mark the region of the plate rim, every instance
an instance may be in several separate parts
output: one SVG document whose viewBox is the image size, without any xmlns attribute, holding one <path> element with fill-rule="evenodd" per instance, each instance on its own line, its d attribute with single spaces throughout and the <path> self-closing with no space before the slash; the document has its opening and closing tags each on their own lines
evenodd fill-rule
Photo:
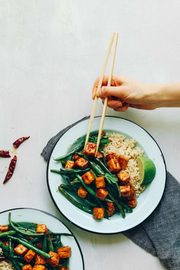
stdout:
<svg viewBox="0 0 180 270">
<path fill-rule="evenodd" d="M 89 229 L 82 227 L 74 222 L 71 221 L 59 208 L 52 194 L 49 183 L 49 178 L 48 176 L 50 161 L 53 151 L 59 141 L 64 134 L 68 132 L 68 130 L 72 128 L 81 122 L 88 120 L 90 117 L 91 116 L 84 117 L 81 119 L 77 121 L 76 121 L 69 125 L 69 129 L 66 129 L 64 133 L 62 135 L 53 146 L 52 150 L 47 162 L 46 175 L 46 180 L 49 193 L 52 200 L 57 209 L 64 218 L 69 222 L 82 230 L 88 232 L 99 235 L 113 235 L 122 233 L 132 229 L 138 226 L 144 222 L 147 218 L 151 216 L 158 206 L 162 199 L 167 181 L 167 167 L 165 159 L 162 151 L 159 145 L 152 135 L 144 128 L 142 126 L 131 120 L 121 117 L 109 115 L 104 116 L 107 118 L 115 118 L 124 120 L 134 124 L 141 128 L 144 131 L 148 134 L 158 147 L 161 154 L 162 160 L 164 164 L 165 172 L 165 182 L 161 197 L 160 196 L 159 201 L 158 203 L 151 213 L 142 221 L 131 228 L 129 228 L 129 229 L 117 232 L 99 232 L 93 231 Z M 95 118 L 101 118 L 100 114 L 97 116 L 93 117 Z"/>
<path fill-rule="evenodd" d="M 54 215 L 41 209 L 34 208 L 28 207 L 14 207 L 16 208 L 5 209 L 7 210 L 0 211 L 0 215 L 4 213 L 16 210 L 31 210 L 35 211 L 40 212 L 53 218 L 54 218 L 61 223 L 68 229 L 66 230 L 69 230 L 73 236 L 74 239 L 80 252 L 81 257 L 82 261 L 83 270 L 85 270 L 85 263 L 83 253 L 80 245 L 76 237 L 73 232 L 69 229 L 67 225 L 57 217 Z"/>
</svg>

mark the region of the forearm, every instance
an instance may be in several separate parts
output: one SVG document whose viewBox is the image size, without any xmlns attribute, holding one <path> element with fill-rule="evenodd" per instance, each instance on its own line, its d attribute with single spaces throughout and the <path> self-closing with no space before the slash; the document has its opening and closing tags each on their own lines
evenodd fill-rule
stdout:
<svg viewBox="0 0 180 270">
<path fill-rule="evenodd" d="M 108 106 L 113 109 L 117 111 L 125 111 L 129 107 L 140 109 L 150 110 L 162 107 L 180 107 L 180 83 L 168 84 L 148 84 L 139 82 L 128 78 L 119 77 L 115 76 L 117 77 L 113 77 L 113 83 L 111 87 L 107 86 L 108 77 L 104 79 L 102 85 L 103 86 L 97 94 L 97 96 L 103 100 L 108 97 Z M 96 93 L 98 86 L 98 79 L 96 81 L 93 88 L 93 93 Z"/>
<path fill-rule="evenodd" d="M 149 85 L 150 91 L 147 91 L 148 95 L 148 99 L 151 104 L 156 104 L 156 107 L 180 107 L 180 83 L 173 83 L 175 84 L 171 84 L 153 85 Z"/>
</svg>

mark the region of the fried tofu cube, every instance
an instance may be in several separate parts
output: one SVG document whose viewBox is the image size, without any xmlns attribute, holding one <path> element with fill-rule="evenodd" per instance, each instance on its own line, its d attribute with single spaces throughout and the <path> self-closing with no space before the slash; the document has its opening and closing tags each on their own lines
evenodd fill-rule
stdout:
<svg viewBox="0 0 180 270">
<path fill-rule="evenodd" d="M 44 258 L 44 257 L 41 256 L 37 254 L 35 260 L 35 265 L 42 265 L 46 264 L 46 262 Z"/>
<path fill-rule="evenodd" d="M 126 185 L 124 186 L 120 186 L 120 190 L 122 198 L 123 197 L 130 198 L 132 190 L 130 185 Z"/>
<path fill-rule="evenodd" d="M 95 207 L 94 209 L 93 207 L 93 217 L 98 220 L 105 218 L 104 217 L 104 208 L 99 208 Z"/>
<path fill-rule="evenodd" d="M 106 189 L 102 188 L 100 188 L 96 191 L 96 195 L 99 199 L 104 200 L 105 200 L 105 199 L 108 195 L 109 193 Z"/>
<path fill-rule="evenodd" d="M 60 247 L 57 251 L 58 254 L 61 260 L 61 258 L 64 259 L 69 258 L 71 255 L 71 247 L 67 246 L 62 246 L 64 247 Z"/>
<path fill-rule="evenodd" d="M 95 156 L 96 150 L 96 146 L 98 146 L 94 143 L 90 142 L 88 142 L 85 147 L 83 153 L 88 156 Z"/>
<path fill-rule="evenodd" d="M 128 184 L 130 180 L 130 176 L 125 170 L 121 170 L 117 175 L 119 181 L 121 185 L 127 185 Z"/>
<path fill-rule="evenodd" d="M 83 181 L 88 185 L 92 183 L 95 179 L 94 174 L 90 171 L 89 171 L 84 174 L 82 176 Z"/>
<path fill-rule="evenodd" d="M 75 163 L 74 161 L 70 160 L 68 160 L 67 162 L 66 160 L 65 169 L 72 169 L 74 167 Z"/>
<path fill-rule="evenodd" d="M 115 207 L 113 202 L 107 202 L 107 212 L 109 217 L 112 216 L 115 212 Z"/>
<path fill-rule="evenodd" d="M 107 163 L 109 170 L 113 173 L 118 173 L 119 172 L 121 168 L 119 162 L 118 163 L 118 159 L 115 158 L 111 158 Z"/>
<path fill-rule="evenodd" d="M 106 161 L 108 161 L 115 158 L 116 159 L 118 159 L 118 157 L 116 153 L 110 153 L 106 155 Z"/>
<path fill-rule="evenodd" d="M 45 265 L 35 265 L 33 268 L 33 270 L 46 270 L 46 269 Z"/>
<path fill-rule="evenodd" d="M 82 186 L 80 187 L 79 188 L 77 191 L 78 196 L 82 198 L 86 198 L 86 197 L 88 193 Z"/>
<path fill-rule="evenodd" d="M 60 259 L 58 254 L 56 252 L 50 251 L 49 254 L 51 257 L 52 258 L 48 259 L 48 263 L 52 266 L 54 267 L 58 266 L 59 262 Z"/>
<path fill-rule="evenodd" d="M 32 270 L 34 268 L 29 264 L 22 266 L 22 270 Z"/>
<path fill-rule="evenodd" d="M 14 249 L 15 253 L 19 255 L 24 255 L 28 250 L 28 248 L 21 244 L 18 244 Z"/>
<path fill-rule="evenodd" d="M 121 155 L 118 157 L 118 160 L 122 169 L 124 170 L 128 167 L 127 166 L 129 159 L 128 157 Z"/>
<path fill-rule="evenodd" d="M 95 182 L 96 188 L 105 188 L 105 184 L 106 185 L 104 176 L 98 176 L 100 177 L 96 177 Z"/>
<path fill-rule="evenodd" d="M 88 164 L 88 161 L 82 157 L 79 157 L 75 162 L 75 167 L 77 167 L 81 169 L 83 169 L 87 168 Z"/>
<path fill-rule="evenodd" d="M 46 233 L 48 230 L 47 226 L 44 224 L 37 224 L 36 231 L 38 233 Z"/>
<path fill-rule="evenodd" d="M 30 249 L 31 250 L 27 250 L 29 251 L 25 254 L 24 259 L 26 262 L 30 263 L 32 261 L 36 254 L 34 251 Z"/>
<path fill-rule="evenodd" d="M 137 200 L 135 195 L 132 199 L 128 200 L 127 201 L 127 205 L 132 208 L 135 208 L 137 205 Z"/>
<path fill-rule="evenodd" d="M 9 226 L 7 225 L 0 225 L 0 232 L 7 232 L 9 230 Z"/>
</svg>

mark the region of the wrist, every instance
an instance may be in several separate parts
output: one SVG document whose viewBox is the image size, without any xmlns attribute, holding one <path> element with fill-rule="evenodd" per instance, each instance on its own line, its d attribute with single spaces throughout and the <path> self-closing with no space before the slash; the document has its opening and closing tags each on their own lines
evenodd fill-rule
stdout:
<svg viewBox="0 0 180 270">
<path fill-rule="evenodd" d="M 160 102 L 161 107 L 179 107 L 180 105 L 180 84 L 163 84 L 159 86 L 159 90 Z"/>
<path fill-rule="evenodd" d="M 163 106 L 163 102 L 164 104 L 166 99 L 164 96 L 162 101 L 162 94 L 163 92 L 162 85 L 152 84 L 147 84 L 141 87 L 146 90 L 144 92 L 144 103 L 145 103 L 153 108 L 158 108 Z"/>
<path fill-rule="evenodd" d="M 180 84 L 169 84 L 171 85 L 163 84 L 149 84 L 144 88 L 146 89 L 145 93 L 146 93 L 145 97 L 145 101 L 150 105 L 155 108 L 166 107 L 179 107 L 180 105 Z"/>
</svg>

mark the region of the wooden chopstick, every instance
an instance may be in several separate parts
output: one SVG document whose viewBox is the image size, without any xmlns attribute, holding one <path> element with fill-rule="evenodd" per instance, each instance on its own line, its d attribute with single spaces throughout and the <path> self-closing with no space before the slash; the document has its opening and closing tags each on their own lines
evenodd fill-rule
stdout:
<svg viewBox="0 0 180 270">
<path fill-rule="evenodd" d="M 101 118 L 99 131 L 98 136 L 96 148 L 96 150 L 95 157 L 98 151 L 99 146 L 101 137 L 104 124 L 105 117 L 107 108 L 108 98 L 106 97 L 104 101 L 103 109 Z M 107 86 L 111 86 L 111 82 L 113 74 L 115 59 L 117 46 L 118 38 L 118 33 L 116 33 L 115 36 L 115 42 L 114 47 L 112 53 L 112 61 L 110 69 L 110 73 L 108 78 L 108 82 Z"/>
<path fill-rule="evenodd" d="M 107 65 L 107 64 L 111 51 L 115 37 L 118 34 L 113 33 L 112 37 L 111 38 L 105 58 L 101 73 L 101 74 L 98 84 L 97 92 L 99 92 L 99 91 L 102 86 L 103 79 Z M 89 139 L 89 137 L 93 122 L 95 114 L 95 113 L 97 106 L 97 101 L 98 99 L 96 95 L 93 101 L 93 104 L 91 113 L 89 121 L 87 133 L 84 147 L 84 149 Z"/>
</svg>

